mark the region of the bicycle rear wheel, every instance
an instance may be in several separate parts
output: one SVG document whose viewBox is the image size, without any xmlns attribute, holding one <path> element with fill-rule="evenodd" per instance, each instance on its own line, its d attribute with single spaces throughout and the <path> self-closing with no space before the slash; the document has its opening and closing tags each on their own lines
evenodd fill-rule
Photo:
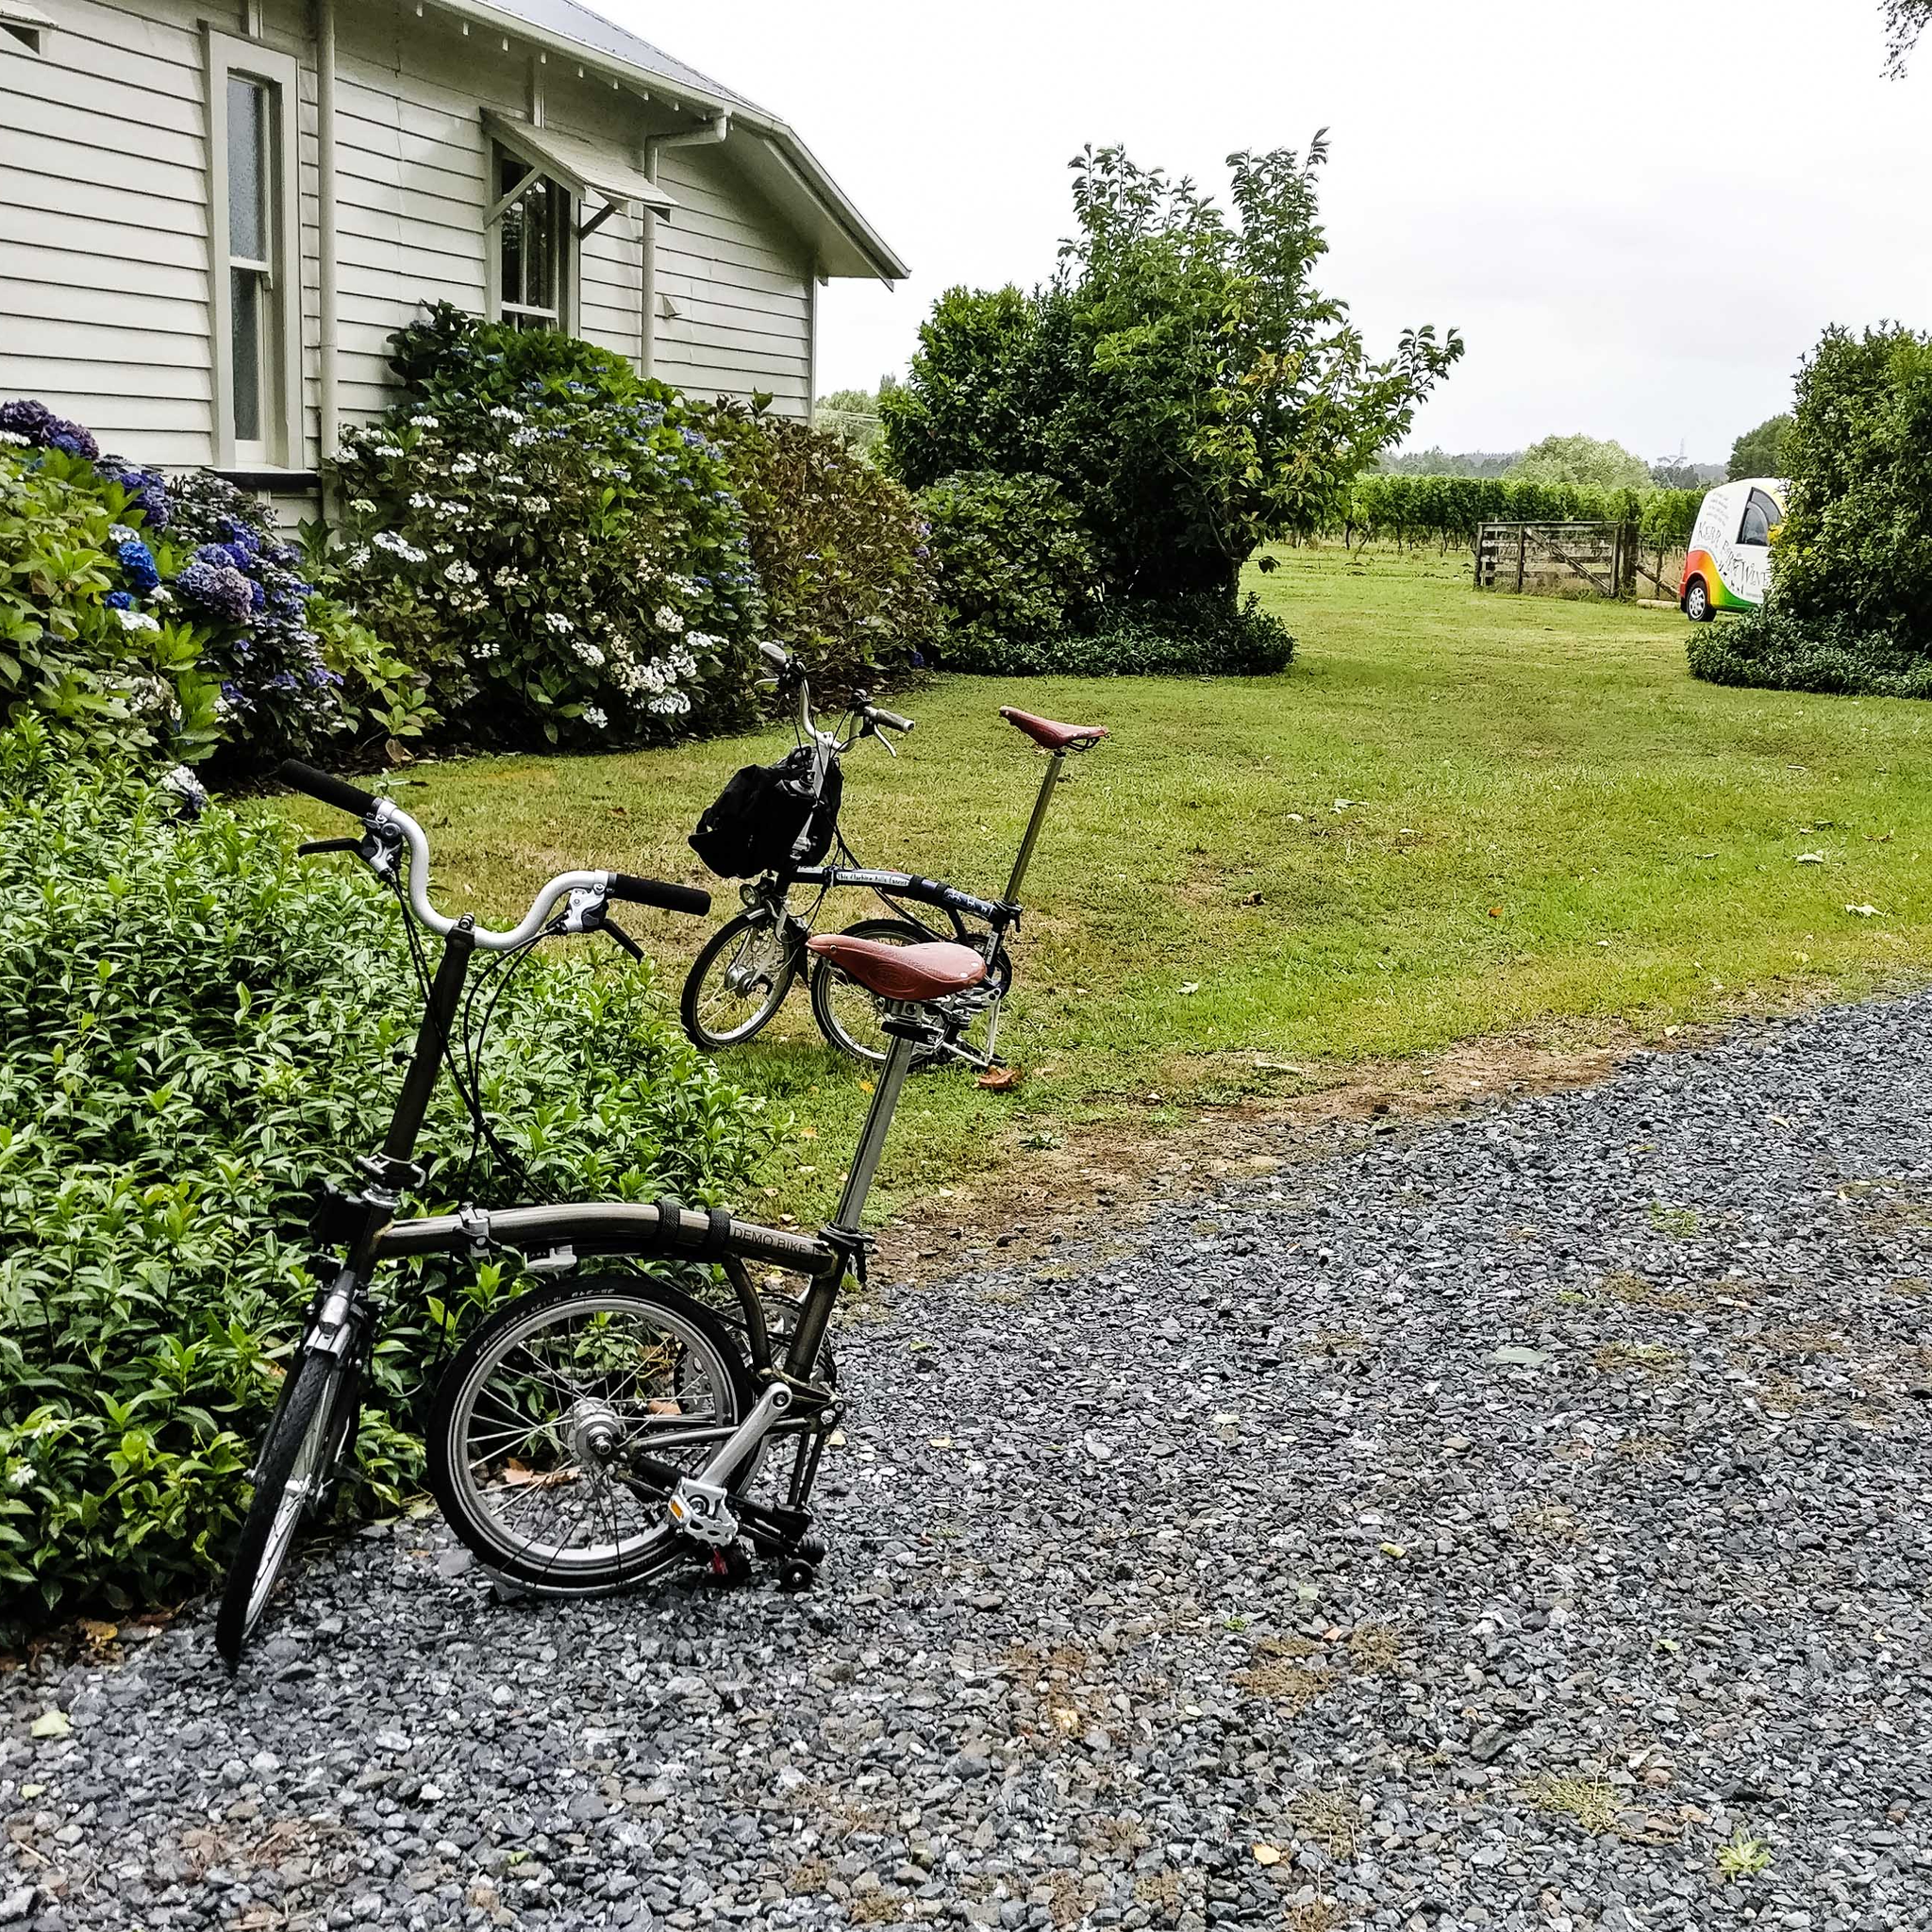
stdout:
<svg viewBox="0 0 1932 1932">
<path fill-rule="evenodd" d="M 351 1374 L 336 1357 L 304 1351 L 292 1374 L 293 1379 L 268 1429 L 256 1463 L 254 1493 L 229 1570 L 216 1619 L 215 1646 L 230 1666 L 236 1665 L 259 1621 L 292 1552 L 303 1521 L 328 1489 L 335 1456 L 343 1442 L 347 1423 L 337 1411 Z"/>
<path fill-rule="evenodd" d="M 430 1486 L 452 1530 L 487 1567 L 543 1594 L 584 1596 L 646 1581 L 691 1558 L 695 1546 L 673 1529 L 664 1507 L 678 1481 L 700 1471 L 756 1401 L 747 1364 L 716 1316 L 691 1299 L 641 1276 L 611 1276 L 535 1289 L 500 1308 L 460 1350 L 439 1384 L 428 1433 Z M 755 1452 L 728 1485 L 736 1492 L 754 1478 L 760 1457 Z"/>
<path fill-rule="evenodd" d="M 765 1026 L 782 1005 L 797 970 L 799 958 L 787 923 L 741 912 L 720 928 L 697 956 L 683 986 L 679 1015 L 688 1037 L 704 1051 L 712 1052 L 748 1041 Z"/>
</svg>

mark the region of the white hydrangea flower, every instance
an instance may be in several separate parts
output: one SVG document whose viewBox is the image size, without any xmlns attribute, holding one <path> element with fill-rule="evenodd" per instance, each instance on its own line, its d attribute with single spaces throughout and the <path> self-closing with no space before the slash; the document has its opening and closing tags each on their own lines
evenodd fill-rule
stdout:
<svg viewBox="0 0 1932 1932">
<path fill-rule="evenodd" d="M 586 723 L 600 730 L 606 728 L 608 721 L 606 713 L 600 707 L 587 707 L 583 714 Z"/>
<path fill-rule="evenodd" d="M 441 427 L 440 420 L 434 414 L 423 413 L 411 417 L 410 421 L 414 426 L 421 429 L 435 430 Z"/>
<path fill-rule="evenodd" d="M 378 508 L 374 501 L 365 497 L 358 497 L 351 500 L 348 508 L 354 512 L 364 515 L 374 515 Z"/>
<path fill-rule="evenodd" d="M 474 566 L 462 559 L 458 559 L 448 566 L 445 575 L 449 581 L 465 586 L 476 583 L 478 579 L 478 573 Z"/>
<path fill-rule="evenodd" d="M 155 633 L 159 631 L 160 625 L 155 618 L 143 612 L 130 609 L 115 608 L 113 613 L 124 630 L 132 633 Z"/>
<path fill-rule="evenodd" d="M 399 446 L 389 443 L 378 443 L 372 446 L 372 454 L 380 458 L 393 459 L 400 458 L 404 453 Z"/>
<path fill-rule="evenodd" d="M 573 646 L 575 656 L 587 666 L 593 669 L 602 668 L 606 662 L 605 652 L 595 644 L 580 639 Z"/>
<path fill-rule="evenodd" d="M 675 608 L 667 605 L 661 607 L 656 611 L 654 621 L 658 628 L 673 635 L 680 634 L 685 628 L 684 619 Z"/>
<path fill-rule="evenodd" d="M 553 633 L 560 635 L 567 634 L 574 630 L 575 626 L 571 619 L 566 614 L 552 611 L 544 613 L 542 621 Z"/>
<path fill-rule="evenodd" d="M 525 427 L 512 432 L 509 441 L 513 447 L 525 448 L 535 445 L 541 440 L 539 434 L 535 429 Z"/>
<path fill-rule="evenodd" d="M 8 430 L 0 430 L 0 445 L 23 448 L 29 446 L 28 440 L 25 435 Z"/>
<path fill-rule="evenodd" d="M 683 714 L 691 709 L 691 701 L 688 695 L 682 691 L 671 691 L 652 699 L 648 708 L 651 712 L 660 715 L 673 716 Z"/>
<path fill-rule="evenodd" d="M 524 420 L 521 412 L 512 408 L 500 404 L 492 407 L 489 413 L 493 420 L 520 423 Z"/>
<path fill-rule="evenodd" d="M 110 524 L 108 539 L 117 545 L 131 541 L 140 541 L 139 533 L 131 526 L 119 523 Z"/>
<path fill-rule="evenodd" d="M 408 498 L 408 506 L 412 508 L 421 509 L 432 507 L 435 500 L 425 491 L 415 491 Z"/>
<path fill-rule="evenodd" d="M 477 458 L 466 453 L 457 457 L 450 467 L 453 475 L 466 477 L 475 473 L 478 467 Z"/>
<path fill-rule="evenodd" d="M 426 560 L 426 553 L 394 532 L 378 532 L 372 537 L 373 542 L 406 562 L 420 563 Z"/>
</svg>

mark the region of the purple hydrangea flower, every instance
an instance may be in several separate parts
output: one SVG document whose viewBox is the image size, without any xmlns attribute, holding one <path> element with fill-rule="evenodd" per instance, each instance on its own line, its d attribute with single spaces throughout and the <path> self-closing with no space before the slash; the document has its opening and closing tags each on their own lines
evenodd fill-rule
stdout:
<svg viewBox="0 0 1932 1932">
<path fill-rule="evenodd" d="M 108 480 L 118 483 L 127 496 L 129 511 L 139 511 L 149 531 L 159 533 L 167 529 L 170 520 L 170 508 L 165 479 L 159 471 L 134 466 L 111 456 L 100 460 L 97 465 L 100 474 Z"/>
<path fill-rule="evenodd" d="M 91 460 L 100 456 L 98 445 L 91 433 L 82 425 L 54 414 L 45 405 L 35 400 L 23 398 L 0 404 L 0 428 L 25 437 L 30 445 L 57 449 L 70 455 Z"/>
<path fill-rule="evenodd" d="M 158 587 L 160 581 L 158 568 L 152 552 L 144 541 L 134 540 L 118 545 L 116 554 L 124 577 L 134 591 L 143 593 L 150 592 Z"/>
<path fill-rule="evenodd" d="M 204 553 L 219 546 L 205 546 L 175 581 L 177 594 L 206 613 L 238 626 L 247 624 L 252 614 L 253 601 L 251 582 L 228 563 L 214 561 Z"/>
</svg>

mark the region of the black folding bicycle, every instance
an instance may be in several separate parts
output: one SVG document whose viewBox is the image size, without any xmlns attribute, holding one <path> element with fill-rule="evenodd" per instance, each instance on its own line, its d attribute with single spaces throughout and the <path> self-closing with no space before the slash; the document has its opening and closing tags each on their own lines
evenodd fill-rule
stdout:
<svg viewBox="0 0 1932 1932">
<path fill-rule="evenodd" d="M 985 1073 L 996 1066 L 1001 1010 L 1013 978 L 1008 941 L 1023 917 L 1019 895 L 1068 756 L 1091 749 L 1108 735 L 1105 727 L 1065 724 L 1005 707 L 1000 715 L 1051 756 L 1003 895 L 991 900 L 929 877 L 858 865 L 836 820 L 830 831 L 841 863 L 785 862 L 741 888 L 744 908 L 717 930 L 699 952 L 685 981 L 679 1008 L 685 1030 L 696 1045 L 710 1053 L 749 1041 L 774 1019 L 800 974 L 808 976 L 813 1016 L 828 1043 L 861 1061 L 883 1065 L 891 1042 L 884 1024 L 886 1002 L 830 956 L 811 956 L 808 942 L 827 893 L 841 888 L 868 889 L 885 902 L 891 916 L 870 918 L 846 927 L 846 936 L 896 947 L 945 941 L 970 947 L 985 960 L 986 974 L 974 988 L 941 1004 L 941 1034 L 925 1060 L 958 1060 Z M 909 732 L 912 721 L 857 701 L 840 730 L 826 730 L 813 714 L 808 677 L 800 660 L 775 644 L 760 647 L 777 680 L 794 698 L 793 726 L 799 744 L 811 750 L 817 787 L 826 784 L 844 754 L 868 736 L 892 749 L 886 731 Z M 814 895 L 802 913 L 791 906 L 793 892 Z"/>
<path fill-rule="evenodd" d="M 832 1224 L 813 1237 L 675 1203 L 577 1202 L 398 1219 L 400 1201 L 426 1178 L 414 1158 L 430 1098 L 446 1066 L 485 1135 L 472 1054 L 466 1084 L 455 1040 L 476 953 L 518 956 L 555 934 L 602 931 L 635 952 L 609 914 L 613 901 L 696 913 L 708 909 L 707 892 L 608 872 L 568 872 L 546 883 L 517 927 L 497 933 L 433 908 L 425 831 L 393 803 L 292 761 L 281 768 L 285 783 L 362 820 L 361 836 L 305 845 L 304 851 L 351 851 L 397 894 L 425 987 L 425 1011 L 381 1150 L 360 1159 L 353 1190 L 325 1189 L 313 1232 L 341 1257 L 327 1266 L 253 1470 L 254 1490 L 217 1615 L 217 1648 L 233 1664 L 262 1617 L 304 1524 L 325 1508 L 352 1446 L 381 1307 L 371 1286 L 383 1264 L 426 1257 L 520 1257 L 527 1272 L 557 1276 L 498 1307 L 455 1354 L 435 1391 L 427 1441 L 431 1488 L 452 1530 L 488 1569 L 538 1593 L 580 1596 L 645 1582 L 695 1560 L 734 1580 L 748 1573 L 747 1540 L 792 1589 L 808 1584 L 823 1556 L 808 1502 L 825 1441 L 841 1415 L 825 1333 L 841 1285 L 863 1273 L 870 1245 L 860 1220 L 906 1074 L 945 1030 L 938 1006 L 984 979 L 986 960 L 957 943 L 894 947 L 835 935 L 809 943 L 882 1001 L 891 1045 Z M 683 1262 L 721 1272 L 732 1298 L 724 1309 L 640 1272 L 585 1270 L 591 1260 Z M 768 1453 L 789 1438 L 794 1452 L 780 1501 L 751 1493 Z M 751 1266 L 803 1277 L 798 1298 L 760 1296 Z M 419 949 L 418 928 L 442 938 L 433 980 Z"/>
</svg>

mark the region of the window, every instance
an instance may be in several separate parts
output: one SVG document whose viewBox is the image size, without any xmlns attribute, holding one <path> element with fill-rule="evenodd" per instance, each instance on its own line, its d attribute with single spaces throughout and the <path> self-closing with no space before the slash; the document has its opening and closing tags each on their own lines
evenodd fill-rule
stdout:
<svg viewBox="0 0 1932 1932">
<path fill-rule="evenodd" d="M 24 0 L 0 0 L 0 50 L 18 47 L 32 55 L 42 55 L 52 25 L 50 18 L 42 10 Z"/>
<path fill-rule="evenodd" d="M 1754 489 L 1749 492 L 1737 541 L 1739 545 L 1768 546 L 1771 531 L 1781 519 L 1777 507 L 1764 492 Z"/>
<path fill-rule="evenodd" d="M 232 75 L 227 80 L 228 259 L 230 288 L 232 421 L 237 450 L 264 445 L 264 379 L 271 362 L 267 336 L 271 317 L 272 287 L 269 133 L 274 104 L 267 87 L 258 80 Z"/>
<path fill-rule="evenodd" d="M 294 60 L 245 42 L 211 32 L 208 36 L 210 167 L 211 306 L 217 466 L 247 468 L 299 467 L 301 460 L 301 326 L 294 117 L 297 79 Z"/>
<path fill-rule="evenodd" d="M 497 195 L 502 204 L 496 251 L 498 312 L 502 320 L 523 328 L 559 328 L 569 326 L 564 293 L 568 286 L 569 251 L 572 229 L 570 197 L 566 191 L 519 158 L 498 148 L 496 152 Z"/>
</svg>

